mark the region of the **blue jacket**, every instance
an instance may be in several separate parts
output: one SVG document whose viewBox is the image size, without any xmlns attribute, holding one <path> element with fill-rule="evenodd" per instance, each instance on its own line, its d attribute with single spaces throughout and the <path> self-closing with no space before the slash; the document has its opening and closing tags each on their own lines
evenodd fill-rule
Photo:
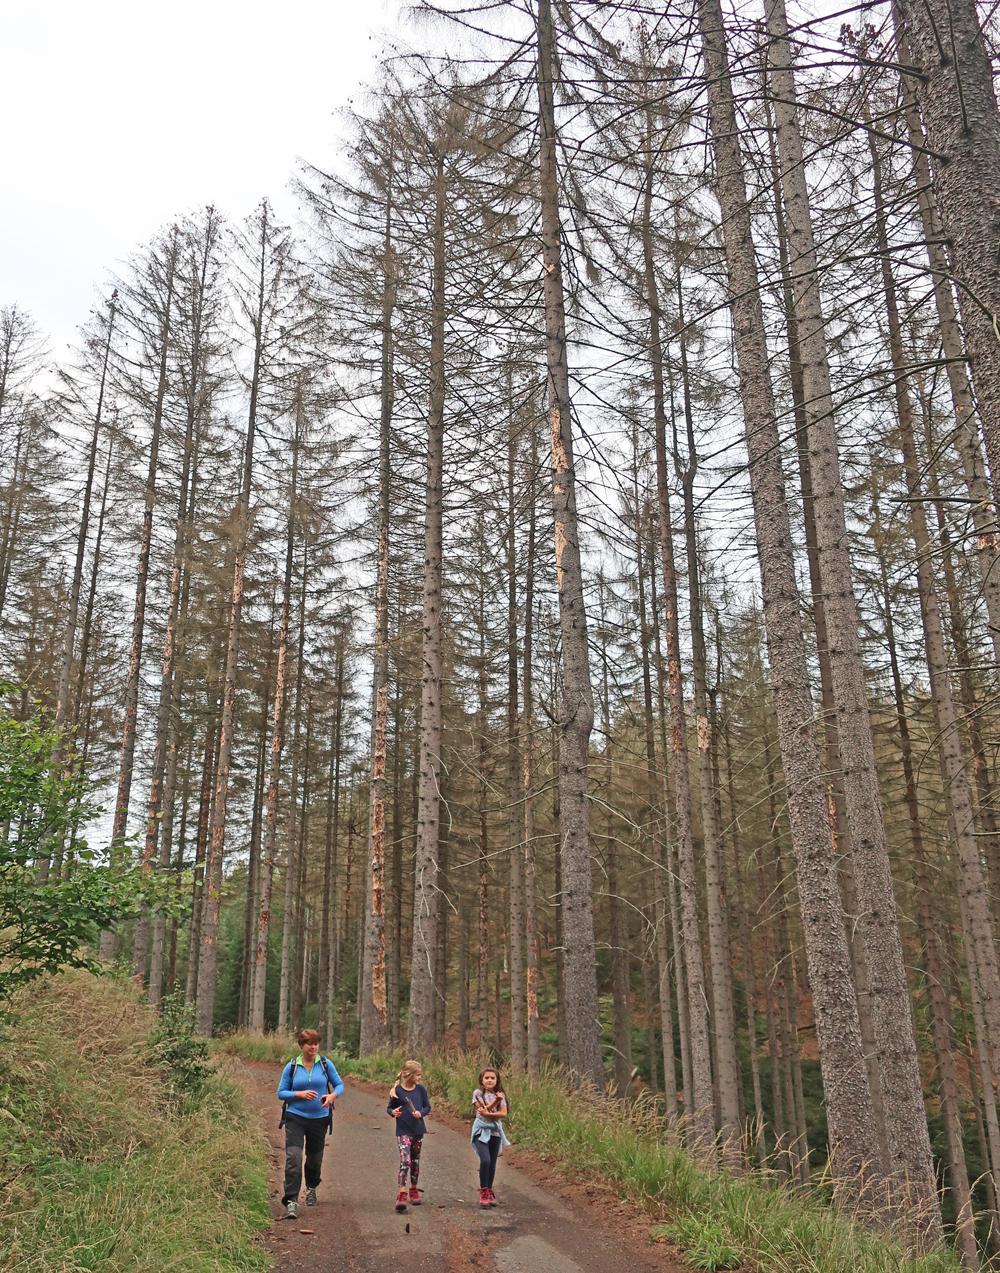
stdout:
<svg viewBox="0 0 1000 1273">
<path fill-rule="evenodd" d="M 336 1097 L 344 1092 L 344 1084 L 332 1062 L 326 1057 L 318 1056 L 312 1068 L 307 1069 L 300 1055 L 283 1068 L 277 1091 L 278 1099 L 287 1103 L 287 1113 L 304 1118 L 328 1118 L 329 1110 L 323 1107 L 321 1098 L 331 1090 Z M 300 1099 L 295 1093 L 310 1089 L 317 1091 L 317 1097 L 312 1099 Z"/>
</svg>

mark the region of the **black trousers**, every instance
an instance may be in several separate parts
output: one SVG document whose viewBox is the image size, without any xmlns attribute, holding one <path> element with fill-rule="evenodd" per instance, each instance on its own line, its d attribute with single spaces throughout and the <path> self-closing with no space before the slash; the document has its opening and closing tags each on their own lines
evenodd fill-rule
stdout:
<svg viewBox="0 0 1000 1273">
<path fill-rule="evenodd" d="M 477 1138 L 473 1142 L 473 1147 L 479 1159 L 479 1176 L 480 1188 L 493 1188 L 498 1157 L 501 1144 L 501 1139 L 500 1135 L 491 1136 L 485 1141 Z"/>
<path fill-rule="evenodd" d="M 305 1183 L 307 1188 L 316 1188 L 321 1182 L 321 1167 L 329 1123 L 327 1117 L 317 1118 L 302 1118 L 293 1114 L 287 1114 L 285 1126 L 285 1164 L 283 1205 L 298 1198 L 301 1186 L 304 1165 Z"/>
</svg>

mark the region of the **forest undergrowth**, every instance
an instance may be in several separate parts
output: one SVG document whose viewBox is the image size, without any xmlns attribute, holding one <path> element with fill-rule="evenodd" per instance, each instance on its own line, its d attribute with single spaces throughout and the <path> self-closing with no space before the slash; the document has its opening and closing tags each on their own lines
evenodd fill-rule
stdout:
<svg viewBox="0 0 1000 1273">
<path fill-rule="evenodd" d="M 649 1212 L 652 1239 L 673 1242 L 691 1268 L 707 1270 L 754 1270 L 758 1273 L 956 1273 L 960 1266 L 952 1251 L 940 1251 L 915 1259 L 892 1240 L 846 1222 L 828 1206 L 820 1189 L 798 1196 L 756 1174 L 737 1177 L 726 1172 L 708 1172 L 666 1132 L 653 1101 L 611 1102 L 581 1094 L 556 1067 L 544 1067 L 537 1078 L 505 1079 L 512 1111 L 507 1130 L 516 1145 L 537 1154 L 569 1177 L 587 1176 L 609 1185 L 622 1197 Z M 434 1102 L 456 1115 L 466 1115 L 481 1063 L 478 1054 L 457 1052 L 431 1055 L 423 1061 L 423 1079 Z M 218 1049 L 249 1060 L 283 1063 L 298 1050 L 290 1037 L 241 1031 L 221 1037 Z M 405 1058 L 401 1052 L 382 1052 L 361 1058 L 334 1056 L 339 1071 L 363 1080 L 391 1084 Z"/>
<path fill-rule="evenodd" d="M 248 1116 L 239 1090 L 212 1071 L 204 1042 L 191 1034 L 184 1011 L 171 1003 L 160 1020 L 130 984 L 119 979 L 74 972 L 37 985 L 14 1001 L 0 1033 L 0 1270 L 4 1273 L 126 1273 L 242 1273 L 269 1268 L 269 1260 L 256 1234 L 268 1221 L 266 1166 L 260 1139 L 244 1123 Z"/>
</svg>

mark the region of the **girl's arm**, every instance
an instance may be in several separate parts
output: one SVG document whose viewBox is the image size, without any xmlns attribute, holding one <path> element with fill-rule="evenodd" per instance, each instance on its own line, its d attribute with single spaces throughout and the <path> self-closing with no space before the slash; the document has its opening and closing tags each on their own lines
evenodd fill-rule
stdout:
<svg viewBox="0 0 1000 1273">
<path fill-rule="evenodd" d="M 482 1115 L 487 1118 L 501 1119 L 507 1116 L 507 1107 L 505 1098 L 502 1096 L 495 1096 L 489 1106 L 480 1104 L 477 1107 Z"/>
</svg>

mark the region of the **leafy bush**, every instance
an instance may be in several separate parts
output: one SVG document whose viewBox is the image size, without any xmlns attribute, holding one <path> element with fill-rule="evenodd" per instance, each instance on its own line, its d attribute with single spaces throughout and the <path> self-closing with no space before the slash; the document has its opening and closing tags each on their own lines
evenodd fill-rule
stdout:
<svg viewBox="0 0 1000 1273">
<path fill-rule="evenodd" d="M 196 1034 L 194 1008 L 185 1003 L 183 991 L 176 991 L 164 998 L 161 1007 L 161 1016 L 151 1036 L 151 1052 L 153 1060 L 165 1067 L 174 1096 L 196 1102 L 201 1096 L 207 1079 L 212 1070 L 209 1058 L 209 1045 L 206 1039 Z"/>
<path fill-rule="evenodd" d="M 147 886 L 139 874 L 119 864 L 98 865 L 81 832 L 95 811 L 91 790 L 81 771 L 68 762 L 68 740 L 37 718 L 17 720 L 0 706 L 0 1005 L 21 985 L 65 967 L 90 967 L 91 960 L 85 949 L 104 927 L 109 927 L 137 905 Z M 61 858 L 66 848 L 59 872 L 39 870 Z M 0 681 L 0 704 L 14 688 Z"/>
</svg>

